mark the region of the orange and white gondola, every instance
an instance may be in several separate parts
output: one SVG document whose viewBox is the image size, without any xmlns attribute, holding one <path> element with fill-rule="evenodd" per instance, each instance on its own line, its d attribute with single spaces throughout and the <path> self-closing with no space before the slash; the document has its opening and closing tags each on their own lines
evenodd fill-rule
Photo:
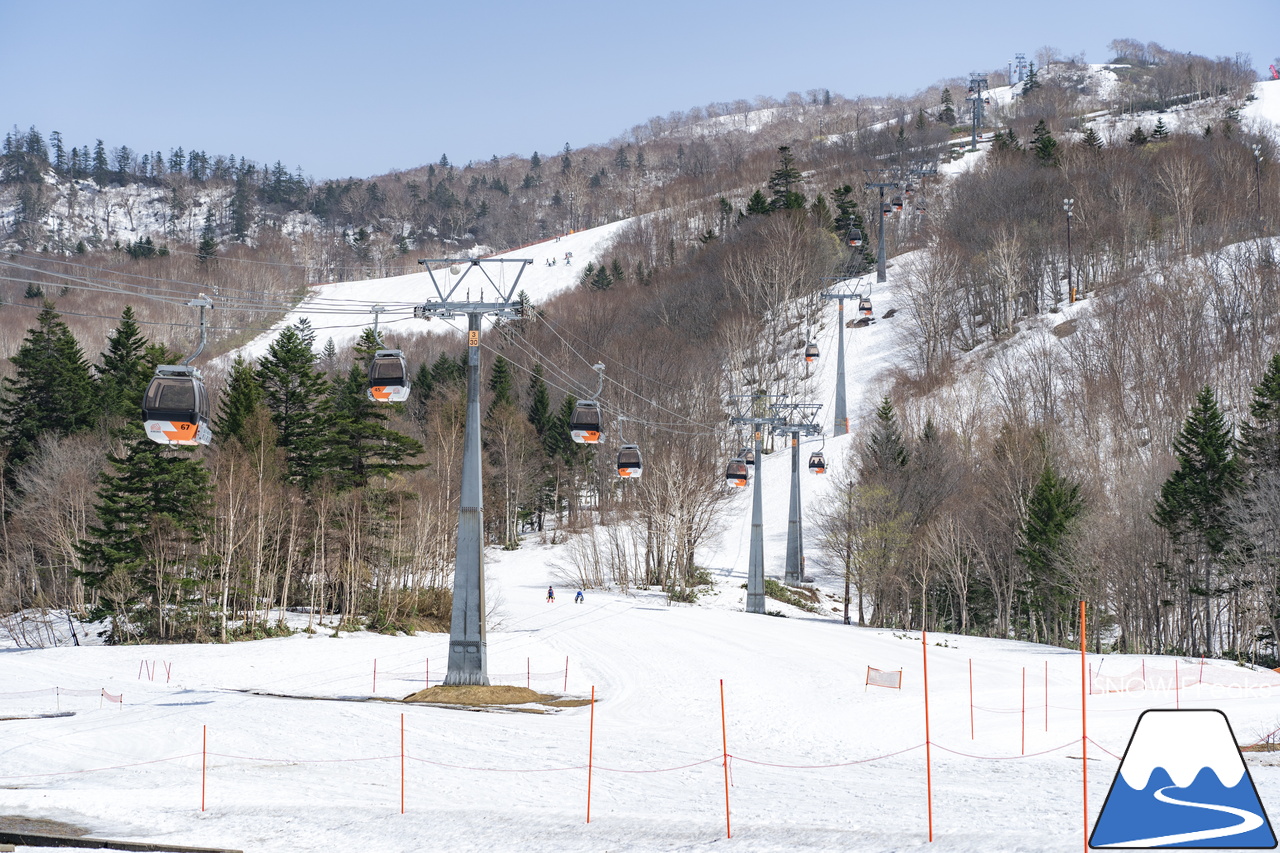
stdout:
<svg viewBox="0 0 1280 853">
<path fill-rule="evenodd" d="M 598 402 L 591 400 L 581 400 L 576 403 L 570 419 L 570 432 L 571 438 L 575 443 L 588 444 L 598 444 L 602 437 L 600 408 Z"/>
<path fill-rule="evenodd" d="M 189 365 L 162 365 L 157 367 L 143 398 L 144 429 L 148 438 L 157 443 L 173 446 L 208 445 L 211 441 L 209 396 L 198 371 Z"/>
<path fill-rule="evenodd" d="M 740 457 L 735 457 L 729 461 L 726 470 L 725 479 L 731 485 L 737 487 L 745 487 L 748 483 L 748 467 L 746 461 Z"/>
<path fill-rule="evenodd" d="M 408 398 L 411 386 L 408 377 L 407 362 L 401 350 L 377 350 L 370 364 L 367 395 L 369 399 L 378 402 L 405 402 Z"/>
<path fill-rule="evenodd" d="M 617 470 L 620 478 L 637 479 L 641 477 L 643 468 L 643 459 L 638 445 L 628 444 L 620 448 L 617 459 Z"/>
</svg>

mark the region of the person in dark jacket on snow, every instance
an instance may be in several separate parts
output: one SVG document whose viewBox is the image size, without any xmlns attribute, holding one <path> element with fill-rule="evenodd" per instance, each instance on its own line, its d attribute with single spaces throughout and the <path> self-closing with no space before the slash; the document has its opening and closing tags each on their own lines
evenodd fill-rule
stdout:
<svg viewBox="0 0 1280 853">
<path fill-rule="evenodd" d="M 555 598 L 554 593 L 554 589 L 549 586 L 547 593 L 547 599 L 546 599 L 548 603 L 553 603 Z"/>
</svg>

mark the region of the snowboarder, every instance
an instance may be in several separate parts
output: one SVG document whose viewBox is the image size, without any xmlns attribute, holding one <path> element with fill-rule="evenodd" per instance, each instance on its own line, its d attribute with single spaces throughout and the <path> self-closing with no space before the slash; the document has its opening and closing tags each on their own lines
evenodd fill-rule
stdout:
<svg viewBox="0 0 1280 853">
<path fill-rule="evenodd" d="M 584 599 L 584 593 L 581 589 L 576 592 L 575 599 L 575 603 L 582 603 Z"/>
<path fill-rule="evenodd" d="M 554 589 L 549 586 L 547 593 L 547 603 L 554 603 Z"/>
</svg>

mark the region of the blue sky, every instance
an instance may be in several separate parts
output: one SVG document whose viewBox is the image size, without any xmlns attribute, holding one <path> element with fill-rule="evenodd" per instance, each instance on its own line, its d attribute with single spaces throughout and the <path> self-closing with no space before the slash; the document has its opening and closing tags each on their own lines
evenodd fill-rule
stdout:
<svg viewBox="0 0 1280 853">
<path fill-rule="evenodd" d="M 863 4 L 826 0 L 711 2 L 682 0 L 448 3 L 375 0 L 339 4 L 318 0 L 223 0 L 217 3 L 146 0 L 27 2 L 0 0 L 6 82 L 0 89 L 0 123 L 62 132 L 67 148 L 102 138 L 109 149 L 124 144 L 143 152 L 180 146 L 299 167 L 316 179 L 373 175 L 438 161 L 443 152 L 456 164 L 515 152 L 525 156 L 609 141 L 650 117 L 709 103 L 825 88 L 847 96 L 909 94 L 945 78 L 1001 68 L 1019 51 L 1032 58 L 1046 45 L 1093 62 L 1110 60 L 1106 45 L 1115 38 L 1132 38 L 1211 57 L 1247 53 L 1261 72 L 1280 55 L 1280 2 L 1265 0 L 1203 2 L 1132 0 L 941 2 L 933 0 Z"/>
</svg>

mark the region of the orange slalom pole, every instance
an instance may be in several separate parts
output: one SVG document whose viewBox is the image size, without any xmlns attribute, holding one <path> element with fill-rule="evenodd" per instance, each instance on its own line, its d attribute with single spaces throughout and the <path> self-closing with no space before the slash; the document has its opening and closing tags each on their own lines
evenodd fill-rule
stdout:
<svg viewBox="0 0 1280 853">
<path fill-rule="evenodd" d="M 725 785 L 726 815 L 726 837 L 731 838 L 730 804 L 729 797 L 729 771 L 727 761 L 727 729 L 725 707 L 723 679 L 720 679 L 720 692 L 722 716 L 722 755 L 724 771 Z"/>
<path fill-rule="evenodd" d="M 928 817 L 928 838 L 931 843 L 933 839 L 932 795 L 931 776 L 931 747 L 929 717 L 927 654 L 927 632 L 922 628 L 923 683 L 925 712 L 926 754 L 927 807 Z"/>
<path fill-rule="evenodd" d="M 401 814 L 405 814 L 405 717 L 403 713 L 400 716 L 400 798 Z"/>
<path fill-rule="evenodd" d="M 206 794 L 207 756 L 207 724 L 202 727 L 202 769 L 201 792 L 201 812 L 205 811 Z"/>
<path fill-rule="evenodd" d="M 1089 824 L 1087 774 L 1087 730 L 1086 653 L 1086 602 L 1080 601 L 1081 662 L 1082 727 L 1082 765 L 1084 852 L 1088 853 L 1089 847 Z"/>
<path fill-rule="evenodd" d="M 593 684 L 591 691 L 590 715 L 589 732 L 589 751 L 587 797 L 586 822 L 590 824 L 590 812 L 592 783 L 593 761 L 594 723 L 594 716 L 595 688 Z"/>
</svg>

